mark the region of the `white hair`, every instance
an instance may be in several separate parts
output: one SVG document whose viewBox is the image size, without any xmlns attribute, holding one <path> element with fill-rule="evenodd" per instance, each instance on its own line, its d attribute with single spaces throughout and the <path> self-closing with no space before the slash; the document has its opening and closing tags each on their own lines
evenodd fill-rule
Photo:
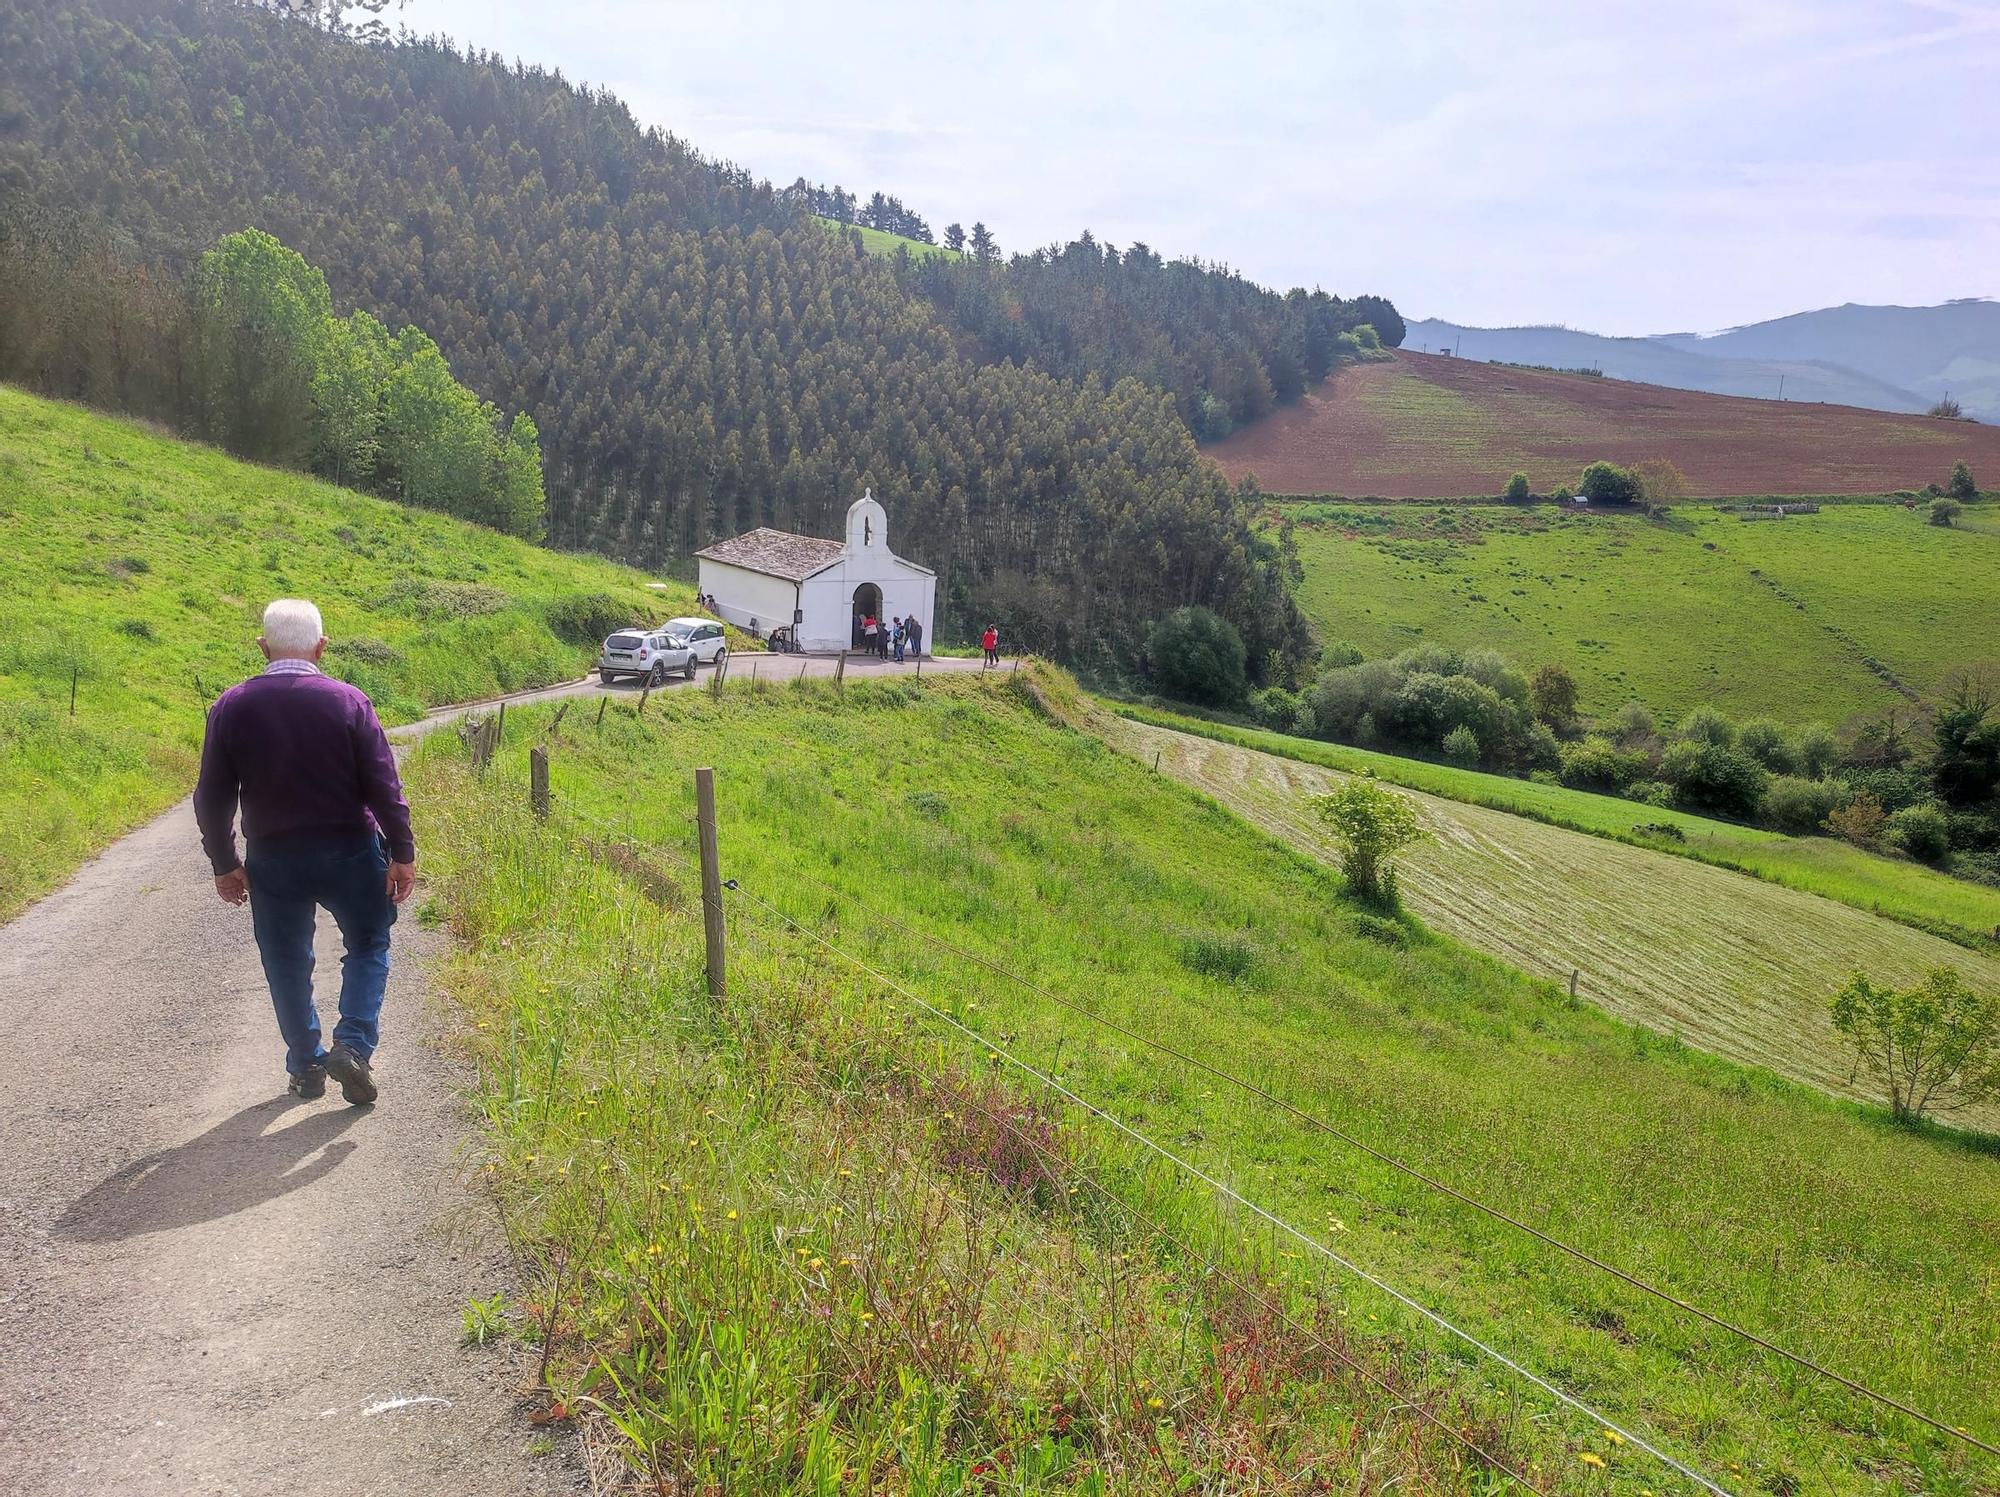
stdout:
<svg viewBox="0 0 2000 1497">
<path fill-rule="evenodd" d="M 268 605 L 263 616 L 263 639 L 273 656 L 309 657 L 325 633 L 320 612 L 312 602 L 298 599 L 278 599 Z"/>
</svg>

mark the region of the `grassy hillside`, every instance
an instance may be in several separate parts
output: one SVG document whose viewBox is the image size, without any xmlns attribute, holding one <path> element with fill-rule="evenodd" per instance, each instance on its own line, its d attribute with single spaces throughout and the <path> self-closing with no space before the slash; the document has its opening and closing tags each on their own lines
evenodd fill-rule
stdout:
<svg viewBox="0 0 2000 1497">
<path fill-rule="evenodd" d="M 1004 1045 L 1403 1289 L 1706 1470 L 1732 1491 L 1984 1491 L 2000 1472 L 1670 1310 L 954 953 L 953 942 L 1137 1031 L 1176 1041 L 1557 1234 L 1991 1439 L 1998 1433 L 1993 1328 L 2000 1320 L 2000 1178 L 1988 1153 L 1661 1040 L 1441 938 L 1350 911 L 1330 874 L 1189 789 L 1050 719 L 1000 681 L 672 696 L 553 745 L 559 823 L 538 831 L 521 808 L 520 764 L 475 787 L 452 740 L 426 743 L 413 777 L 441 911 L 472 945 L 456 975 L 492 1128 L 491 1179 L 537 1270 L 521 1313 L 542 1328 L 557 1304 L 557 1392 L 572 1395 L 590 1362 L 636 1466 L 671 1484 L 781 1491 L 872 1491 L 895 1469 L 914 1491 L 950 1491 L 982 1468 L 1017 1491 L 1275 1489 L 1304 1472 L 1338 1489 L 1494 1490 L 1491 1481 L 1404 1461 L 1409 1429 L 1334 1371 L 1301 1377 L 1299 1335 L 1267 1321 L 1246 1337 L 1197 1295 L 1201 1263 L 1136 1226 L 1134 1211 L 1165 1212 L 1182 1239 L 1263 1268 L 1275 1293 L 1363 1357 L 1433 1390 L 1414 1399 L 1506 1444 L 1549 1491 L 1679 1491 L 1662 1468 L 1461 1347 L 1449 1348 L 1380 1293 L 1246 1218 L 1232 1219 L 995 1057 Z M 734 977 L 720 1010 L 701 996 L 689 783 L 658 765 L 716 764 Z M 1102 1174 L 1118 1205 L 1036 1173 L 1023 1131 Z M 908 1006 L 891 978 L 977 1032 L 976 1046 Z M 829 954 L 814 937 L 866 958 L 874 977 Z M 1017 1132 L 979 1121 L 1001 1097 Z"/>
<path fill-rule="evenodd" d="M 843 225 L 833 219 L 821 217 L 819 221 L 839 234 L 855 233 L 860 235 L 865 249 L 871 254 L 891 258 L 899 248 L 907 248 L 912 257 L 939 256 L 952 260 L 963 259 L 963 254 L 939 244 L 928 244 L 923 241 L 861 225 Z"/>
<path fill-rule="evenodd" d="M 1830 406 L 1713 395 L 1602 378 L 1534 371 L 1401 350 L 1392 361 L 1346 367 L 1305 398 L 1207 449 L 1233 480 L 1252 475 L 1268 490 L 1292 494 L 1442 498 L 1499 494 L 1512 471 L 1524 470 L 1540 494 L 1576 479 L 1583 465 L 1601 458 L 1625 464 L 1663 458 L 1678 465 L 1693 494 L 1868 494 L 1945 482 L 1955 460 L 1968 460 L 1976 473 L 2000 474 L 2000 427 Z"/>
<path fill-rule="evenodd" d="M 462 523 L 237 461 L 118 420 L 0 388 L 0 918 L 61 881 L 83 858 L 184 795 L 192 784 L 207 701 L 262 665 L 254 645 L 263 606 L 273 596 L 304 595 L 320 603 L 332 641 L 327 667 L 368 690 L 387 720 L 407 720 L 428 707 L 577 676 L 612 620 L 671 613 L 689 601 L 689 590 L 649 591 L 641 574 L 600 561 L 559 555 Z"/>
<path fill-rule="evenodd" d="M 1142 723 L 1351 774 L 1364 774 L 1435 797 L 1713 864 L 1939 935 L 1955 944 L 1990 952 L 1997 948 L 1992 933 L 2000 928 L 2000 890 L 1954 877 L 1909 860 L 1872 854 L 1832 836 L 1795 836 L 1613 796 L 1263 730 L 1217 723 L 1120 703 L 1113 709 Z M 1679 840 L 1637 830 L 1665 825 L 1681 833 Z"/>
<path fill-rule="evenodd" d="M 1705 701 L 1734 716 L 1769 714 L 1785 721 L 1840 720 L 1904 703 L 1897 684 L 1928 695 L 1959 669 L 2000 663 L 2000 634 L 1992 628 L 2000 537 L 1973 509 L 1970 525 L 1941 528 L 1897 504 L 1828 506 L 1815 515 L 1749 522 L 1704 506 L 1678 506 L 1666 522 L 1606 513 L 1580 515 L 1551 506 L 1431 508 L 1302 504 L 1276 510 L 1294 516 L 1305 577 L 1300 603 L 1327 640 L 1349 640 L 1369 655 L 1395 653 L 1420 641 L 1494 648 L 1522 663 L 1560 662 L 1577 678 L 1585 711 L 1603 715 L 1636 698 L 1669 718 Z"/>
<path fill-rule="evenodd" d="M 1990 945 L 1976 951 L 1836 903 L 1666 852 L 1531 821 L 1491 808 L 1419 792 L 1412 796 L 1433 839 L 1410 856 L 1404 878 L 1411 907 L 1436 928 L 1531 974 L 1560 983 L 1577 971 L 1579 996 L 1669 1037 L 1854 1098 L 1872 1099 L 1830 1023 L 1827 1000 L 1858 969 L 1910 983 L 1941 964 L 1958 967 L 1981 991 L 2000 991 L 2000 957 Z M 1109 738 L 1139 759 L 1198 787 L 1281 839 L 1332 863 L 1336 848 L 1311 814 L 1310 801 L 1349 777 L 1312 762 L 1127 720 L 1110 727 Z M 1965 1120 L 2000 1132 L 2000 1108 Z M 1996 892 L 1964 885 L 1969 903 Z M 1917 889 L 1896 888 L 1911 904 Z"/>
</svg>

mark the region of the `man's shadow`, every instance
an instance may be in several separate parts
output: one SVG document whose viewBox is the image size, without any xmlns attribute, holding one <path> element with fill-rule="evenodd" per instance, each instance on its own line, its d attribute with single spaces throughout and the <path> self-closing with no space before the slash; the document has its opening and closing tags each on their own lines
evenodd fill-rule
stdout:
<svg viewBox="0 0 2000 1497">
<path fill-rule="evenodd" d="M 253 1103 L 187 1143 L 142 1157 L 118 1170 L 70 1206 L 54 1226 L 58 1235 L 87 1242 L 112 1242 L 227 1217 L 309 1184 L 333 1170 L 357 1145 L 335 1139 L 369 1109 L 358 1107 L 323 1108 L 288 1126 L 265 1132 L 272 1123 L 297 1108 L 290 1098 Z"/>
</svg>

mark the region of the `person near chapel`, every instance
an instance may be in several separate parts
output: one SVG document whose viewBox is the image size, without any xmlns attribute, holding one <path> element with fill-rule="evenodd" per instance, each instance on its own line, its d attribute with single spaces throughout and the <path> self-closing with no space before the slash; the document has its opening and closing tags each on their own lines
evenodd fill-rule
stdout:
<svg viewBox="0 0 2000 1497">
<path fill-rule="evenodd" d="M 911 656 L 920 660 L 922 656 L 923 627 L 917 616 L 913 614 L 905 619 L 906 646 Z"/>
<path fill-rule="evenodd" d="M 876 654 L 879 622 L 872 613 L 864 616 L 862 631 L 863 637 L 862 641 L 864 654 Z"/>
<path fill-rule="evenodd" d="M 985 666 L 996 666 L 999 662 L 998 639 L 997 628 L 989 622 L 981 637 L 981 645 L 983 652 Z"/>
<path fill-rule="evenodd" d="M 896 663 L 904 663 L 907 628 L 907 623 L 901 616 L 894 618 L 892 634 L 893 658 Z"/>
<path fill-rule="evenodd" d="M 416 855 L 410 815 L 391 748 L 367 695 L 318 668 L 327 643 L 319 610 L 309 601 L 280 598 L 265 609 L 259 646 L 268 663 L 262 673 L 224 692 L 209 710 L 194 801 L 195 815 L 220 899 L 232 905 L 247 905 L 285 1051 L 290 1093 L 309 1100 L 323 1096 L 330 1075 L 351 1105 L 373 1102 L 378 1094 L 371 1072 L 389 966 L 390 929 L 414 885 Z M 326 1046 L 313 997 L 315 908 L 331 913 L 344 942 L 336 1028 Z M 240 811 L 244 848 L 239 856 L 235 830 Z"/>
</svg>

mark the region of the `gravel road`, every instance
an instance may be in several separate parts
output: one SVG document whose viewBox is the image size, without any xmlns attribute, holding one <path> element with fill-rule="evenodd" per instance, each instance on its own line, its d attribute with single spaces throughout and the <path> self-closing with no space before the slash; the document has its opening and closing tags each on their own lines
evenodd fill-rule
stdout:
<svg viewBox="0 0 2000 1497">
<path fill-rule="evenodd" d="M 0 1490 L 23 1497 L 231 1497 L 325 1488 L 352 1497 L 581 1492 L 582 1465 L 561 1437 L 550 1454 L 523 1417 L 521 1361 L 510 1348 L 461 1346 L 463 1303 L 506 1287 L 510 1265 L 485 1204 L 462 1187 L 461 1154 L 473 1124 L 460 1098 L 470 1078 L 449 1045 L 450 1019 L 425 980 L 425 962 L 443 943 L 406 914 L 396 927 L 374 1108 L 288 1099 L 277 1037 L 246 911 L 217 901 L 185 801 L 83 867 L 67 885 L 0 929 Z M 830 674 L 831 660 L 739 655 L 731 676 L 749 672 Z M 322 919 L 318 954 L 323 1017 L 338 970 L 338 934 Z M 520 696 L 517 700 L 603 691 L 593 679 Z M 850 661 L 850 676 L 908 674 L 912 667 Z M 397 733 L 405 739 L 457 716 L 447 710 Z M 938 660 L 924 671 L 977 669 L 978 661 Z"/>
</svg>

